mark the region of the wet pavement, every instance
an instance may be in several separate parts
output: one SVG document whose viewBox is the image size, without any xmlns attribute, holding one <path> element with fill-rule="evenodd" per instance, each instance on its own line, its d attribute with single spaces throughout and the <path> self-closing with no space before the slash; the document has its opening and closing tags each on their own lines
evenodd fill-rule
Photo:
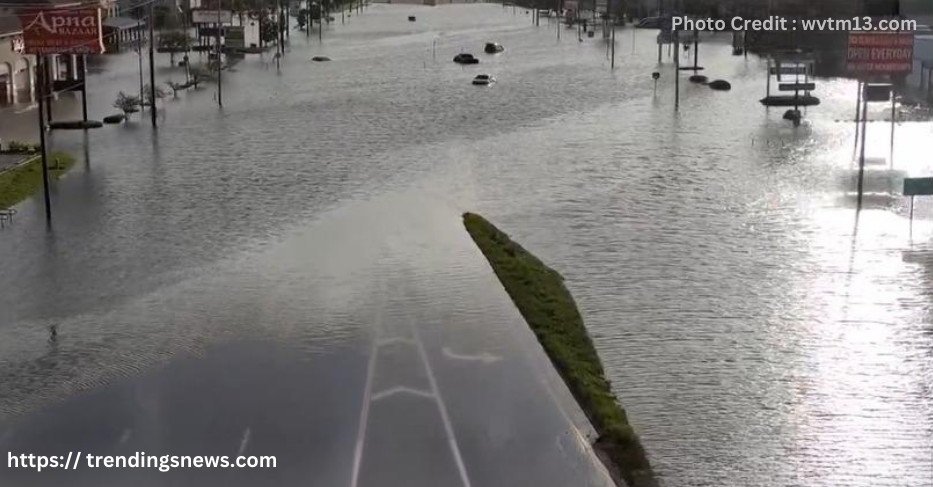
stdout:
<svg viewBox="0 0 933 487">
<path fill-rule="evenodd" d="M 513 305 L 459 223 L 457 211 L 440 206 L 426 212 L 429 202 L 409 194 L 352 205 L 330 214 L 254 260 L 220 275 L 195 279 L 162 296 L 158 303 L 134 303 L 118 308 L 112 324 L 97 316 L 98 325 L 119 327 L 124 334 L 156 334 L 165 322 L 200 319 L 217 325 L 202 337 L 192 330 L 183 357 L 133 377 L 75 392 L 69 399 L 19 420 L 0 424 L 0 450 L 66 456 L 69 451 L 100 455 L 275 455 L 275 469 L 109 469 L 80 466 L 75 469 L 37 472 L 0 467 L 0 484 L 13 486 L 90 485 L 274 485 L 422 486 L 613 485 L 589 447 L 594 434 Z M 92 347 L 79 327 L 66 323 L 33 366 L 66 361 Z M 333 247 L 344 247 L 350 265 L 299 256 Z M 121 352 L 138 360 L 138 351 L 126 347 Z M 386 209 L 400 217 L 384 219 Z"/>
<path fill-rule="evenodd" d="M 732 81 L 733 91 L 722 93 L 682 82 L 681 111 L 674 115 L 671 65 L 657 67 L 654 32 L 625 30 L 619 36 L 617 69 L 612 72 L 600 39 L 577 42 L 571 29 L 532 28 L 529 16 L 489 4 L 445 7 L 376 6 L 330 29 L 323 41 L 294 36 L 279 74 L 270 58 L 246 58 L 224 81 L 224 110 L 217 109 L 212 86 L 166 101 L 158 136 L 144 121 L 89 132 L 87 154 L 80 133 L 53 133 L 55 147 L 86 156 L 54 189 L 56 219 L 50 232 L 42 224 L 41 198 L 19 206 L 14 229 L 0 232 L 0 413 L 8 423 L 24 424 L 77 394 L 91 393 L 151 376 L 154 368 L 194 355 L 231 357 L 247 352 L 203 352 L 230 340 L 252 351 L 251 336 L 286 336 L 288 345 L 327 351 L 343 340 L 355 344 L 355 379 L 363 385 L 380 292 L 364 291 L 365 276 L 338 285 L 327 274 L 350 276 L 375 260 L 357 254 L 380 246 L 360 237 L 320 241 L 302 248 L 296 235 L 325 233 L 317 225 L 329 213 L 372 201 L 387 208 L 343 234 L 364 231 L 370 226 L 416 223 L 423 212 L 441 207 L 458 226 L 457 212 L 478 210 L 567 277 L 621 401 L 625 404 L 665 485 L 933 486 L 933 202 L 919 199 L 912 229 L 906 200 L 897 195 L 904 175 L 931 175 L 928 155 L 933 126 L 923 115 L 903 114 L 890 164 L 890 126 L 869 123 L 867 206 L 856 219 L 853 196 L 853 82 L 818 80 L 823 105 L 805 111 L 805 124 L 796 130 L 756 102 L 765 94 L 764 61 L 731 56 L 726 39 L 700 45 L 705 75 Z M 114 90 L 139 90 L 133 55 L 110 57 L 95 68 L 99 81 L 91 91 L 92 117 L 108 115 Z M 408 267 L 437 271 L 435 239 L 387 263 L 388 303 L 401 299 Z M 314 320 L 307 302 L 355 311 L 357 329 Z M 3 138 L 28 138 L 36 113 L 0 114 Z M 457 334 L 454 344 L 433 342 L 422 332 L 431 365 L 455 361 L 443 352 L 474 334 Z M 397 398 L 416 399 L 417 393 L 405 392 L 379 397 L 369 414 L 378 424 Z M 425 307 L 460 323 L 483 307 Z M 432 303 L 461 296 L 441 279 L 422 286 L 433 291 Z M 459 403 L 446 386 L 465 379 L 437 374 L 437 385 L 448 404 Z M 463 50 L 480 56 L 481 65 L 466 68 L 448 62 Z M 398 359 L 390 346 L 385 358 L 417 373 L 419 353 Z M 433 431 L 444 434 L 428 398 L 417 401 Z M 439 448 L 437 462 L 458 478 L 456 456 Z M 500 80 L 487 90 L 468 82 L 477 73 L 490 73 Z M 486 41 L 501 42 L 507 50 L 493 57 L 479 52 Z M 383 201 L 412 193 L 416 202 L 402 210 Z M 58 353 L 50 353 L 46 330 L 60 325 Z M 238 423 L 224 443 L 237 446 L 247 425 Z M 77 103 L 63 96 L 55 109 L 77 114 Z M 451 405 L 449 413 L 458 441 L 468 443 Z M 331 381 L 331 367 L 318 367 L 312 381 Z M 453 356 L 496 350 L 451 348 Z M 888 106 L 870 109 L 873 119 L 887 117 Z M 310 63 L 312 55 L 329 55 L 331 63 Z M 159 68 L 160 82 L 181 75 Z M 463 445 L 466 469 L 478 468 Z M 656 96 L 650 73 L 662 72 Z M 428 392 L 425 381 L 403 386 Z M 430 319 L 409 320 L 430 330 Z M 372 438 L 390 435 L 374 425 Z M 357 481 L 369 479 L 364 463 Z"/>
</svg>

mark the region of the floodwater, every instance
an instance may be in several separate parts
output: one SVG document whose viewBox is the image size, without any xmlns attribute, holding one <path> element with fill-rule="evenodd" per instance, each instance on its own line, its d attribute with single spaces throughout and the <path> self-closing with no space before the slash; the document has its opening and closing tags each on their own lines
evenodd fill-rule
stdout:
<svg viewBox="0 0 933 487">
<path fill-rule="evenodd" d="M 920 197 L 910 226 L 907 201 L 898 195 L 903 176 L 929 175 L 932 124 L 902 108 L 912 121 L 897 126 L 892 162 L 889 124 L 869 123 L 867 196 L 863 212 L 855 212 L 853 153 L 854 82 L 818 80 L 823 105 L 807 110 L 804 125 L 796 129 L 756 103 L 765 90 L 764 62 L 731 55 L 725 39 L 701 44 L 700 63 L 709 77 L 730 79 L 734 89 L 726 94 L 683 82 L 679 113 L 673 107 L 673 73 L 668 59 L 658 68 L 653 31 L 619 30 L 616 69 L 610 72 L 605 42 L 597 38 L 578 42 L 574 31 L 533 25 L 526 13 L 487 4 L 439 7 L 375 6 L 326 30 L 323 43 L 296 33 L 278 72 L 271 56 L 248 58 L 224 78 L 223 109 L 217 109 L 214 85 L 167 100 L 157 135 L 138 114 L 133 124 L 90 131 L 87 157 L 55 189 L 55 224 L 49 232 L 42 223 L 41 199 L 23 203 L 15 229 L 0 232 L 0 414 L 22 418 L 44 404 L 137 375 L 180 354 L 196 354 L 217 341 L 258 335 L 288 336 L 313 349 L 359 336 L 355 328 L 301 320 L 311 303 L 356 310 L 340 286 L 321 285 L 331 273 L 345 277 L 352 289 L 365 289 L 356 269 L 371 269 L 383 242 L 367 230 L 357 238 L 326 238 L 328 218 L 361 205 L 382 209 L 360 220 L 360 228 L 387 225 L 400 234 L 431 235 L 432 225 L 418 227 L 419 216 L 480 211 L 566 276 L 613 382 L 665 485 L 933 486 L 933 320 L 931 316 L 933 205 Z M 111 56 L 99 65 L 91 95 L 92 117 L 108 115 L 113 90 L 138 91 L 135 57 Z M 448 287 L 428 246 L 388 262 L 391 276 L 415 266 L 440 303 L 451 302 L 463 288 Z M 50 324 L 59 324 L 61 340 L 79 341 L 68 354 L 50 355 L 43 337 Z M 0 131 L 27 135 L 36 113 L 6 113 Z M 83 155 L 82 134 L 54 133 L 55 146 Z M 479 66 L 459 67 L 449 60 L 464 49 L 481 57 Z M 491 73 L 500 81 L 487 89 L 469 85 L 475 73 Z M 481 53 L 484 41 L 505 44 L 507 51 L 492 58 Z M 184 76 L 166 67 L 157 71 L 160 82 Z M 74 101 L 62 99 L 56 110 L 75 114 Z M 889 107 L 873 107 L 872 118 L 887 118 Z M 309 62 L 318 54 L 333 58 L 328 64 Z M 458 240 L 411 237 L 428 244 Z M 662 72 L 655 94 L 650 73 Z M 323 240 L 302 246 L 308 233 Z M 467 311 L 451 307 L 451 320 Z M 269 298 L 258 306 L 248 296 Z"/>
</svg>

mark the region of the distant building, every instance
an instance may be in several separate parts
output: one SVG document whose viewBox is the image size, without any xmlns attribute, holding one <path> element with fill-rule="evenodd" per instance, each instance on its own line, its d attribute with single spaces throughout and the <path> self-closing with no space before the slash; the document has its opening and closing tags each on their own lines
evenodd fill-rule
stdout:
<svg viewBox="0 0 933 487">
<path fill-rule="evenodd" d="M 33 91 L 33 57 L 23 54 L 22 32 L 19 19 L 9 13 L 0 13 L 0 105 L 12 104 L 24 99 L 31 99 Z"/>
</svg>

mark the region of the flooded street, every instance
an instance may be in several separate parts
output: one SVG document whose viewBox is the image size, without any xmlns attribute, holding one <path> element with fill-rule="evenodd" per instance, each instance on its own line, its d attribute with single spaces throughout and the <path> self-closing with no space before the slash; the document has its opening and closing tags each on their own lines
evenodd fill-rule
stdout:
<svg viewBox="0 0 933 487">
<path fill-rule="evenodd" d="M 308 369 L 282 367 L 300 388 L 303 373 L 324 390 L 342 391 L 357 409 L 368 344 L 375 282 L 395 291 L 395 313 L 430 288 L 431 323 L 465 323 L 464 327 L 432 328 L 436 346 L 427 353 L 437 361 L 449 336 L 468 341 L 484 301 L 444 279 L 477 272 L 457 266 L 483 265 L 453 234 L 461 211 L 479 211 L 567 278 L 617 392 L 666 486 L 933 486 L 933 202 L 918 198 L 912 230 L 900 179 L 933 174 L 931 121 L 900 123 L 892 161 L 868 168 L 866 209 L 855 214 L 853 140 L 854 81 L 817 81 L 823 105 L 806 110 L 804 125 L 796 129 L 757 102 L 765 92 L 765 61 L 732 56 L 726 38 L 701 44 L 700 63 L 709 77 L 728 79 L 734 88 L 725 94 L 683 81 L 679 113 L 673 110 L 673 72 L 668 57 L 658 69 L 654 31 L 619 30 L 616 69 L 611 71 L 602 39 L 577 40 L 575 30 L 533 25 L 526 13 L 491 5 L 424 7 L 377 5 L 325 30 L 323 44 L 294 31 L 279 73 L 271 55 L 248 57 L 224 75 L 223 110 L 216 107 L 214 84 L 167 101 L 157 134 L 138 113 L 129 124 L 100 129 L 82 133 L 54 132 L 51 143 L 78 156 L 78 165 L 54 187 L 54 226 L 46 230 L 40 197 L 21 204 L 15 225 L 0 232 L 0 424 L 15 424 L 74 394 L 129 380 L 177 357 L 197 356 L 216 343 L 260 338 L 280 340 L 304 353 L 353 357 L 346 368 L 316 357 Z M 90 89 L 91 118 L 108 116 L 116 91 L 138 91 L 135 53 L 108 56 L 96 65 Z M 0 131 L 6 139 L 33 139 L 36 114 L 0 111 Z M 868 157 L 889 157 L 890 125 L 869 123 Z M 183 80 L 183 73 L 158 55 L 157 83 Z M 56 118 L 80 114 L 80 105 L 66 95 L 56 103 Z M 478 55 L 482 64 L 462 68 L 449 60 L 462 50 Z M 469 84 L 475 73 L 493 74 L 499 82 L 488 88 Z M 481 52 L 485 41 L 499 41 L 507 51 L 494 57 Z M 46 329 L 58 324 L 62 343 L 50 350 Z M 356 434 L 356 410 L 345 431 L 348 452 Z M 497 334 L 488 331 L 470 345 L 495 346 Z M 469 383 L 471 375 L 452 371 L 450 384 Z M 334 369 L 354 374 L 343 390 Z M 889 106 L 872 108 L 872 118 L 888 117 Z M 407 296 L 405 275 L 420 283 Z M 484 485 L 510 485 L 492 474 Z M 662 71 L 656 96 L 650 74 Z M 328 64 L 309 61 L 314 55 L 330 56 Z"/>
</svg>

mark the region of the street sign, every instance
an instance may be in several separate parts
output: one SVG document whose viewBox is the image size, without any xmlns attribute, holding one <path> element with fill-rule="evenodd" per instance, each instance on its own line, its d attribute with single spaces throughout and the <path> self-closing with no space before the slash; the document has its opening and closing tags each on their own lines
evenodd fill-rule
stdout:
<svg viewBox="0 0 933 487">
<path fill-rule="evenodd" d="M 850 32 L 848 39 L 847 58 L 847 70 L 852 73 L 867 74 L 911 73 L 913 68 L 914 33 L 873 32 Z"/>
<path fill-rule="evenodd" d="M 885 102 L 890 101 L 892 85 L 888 84 L 874 83 L 865 83 L 863 90 L 863 96 L 866 101 L 871 102 Z"/>
<path fill-rule="evenodd" d="M 924 177 L 920 178 L 905 178 L 904 181 L 903 196 L 916 196 L 933 195 L 933 177 Z"/>
<path fill-rule="evenodd" d="M 779 91 L 811 91 L 815 90 L 815 83 L 780 83 L 779 86 Z"/>
<path fill-rule="evenodd" d="M 223 24 L 228 24 L 232 23 L 233 13 L 229 10 L 204 10 L 199 9 L 191 11 L 192 19 L 192 23 L 197 24 L 214 24 L 218 23 Z"/>
<path fill-rule="evenodd" d="M 234 49 L 240 49 L 245 48 L 245 41 L 244 28 L 241 26 L 229 26 L 224 29 L 225 32 L 224 47 Z"/>
<path fill-rule="evenodd" d="M 783 65 L 779 66 L 770 68 L 770 75 L 803 75 L 807 74 L 807 66 L 786 66 Z"/>
<path fill-rule="evenodd" d="M 48 54 L 96 54 L 104 52 L 100 8 L 83 8 L 79 9 L 43 9 L 26 11 L 19 17 L 23 28 L 23 51 L 27 54 L 43 55 Z"/>
</svg>

